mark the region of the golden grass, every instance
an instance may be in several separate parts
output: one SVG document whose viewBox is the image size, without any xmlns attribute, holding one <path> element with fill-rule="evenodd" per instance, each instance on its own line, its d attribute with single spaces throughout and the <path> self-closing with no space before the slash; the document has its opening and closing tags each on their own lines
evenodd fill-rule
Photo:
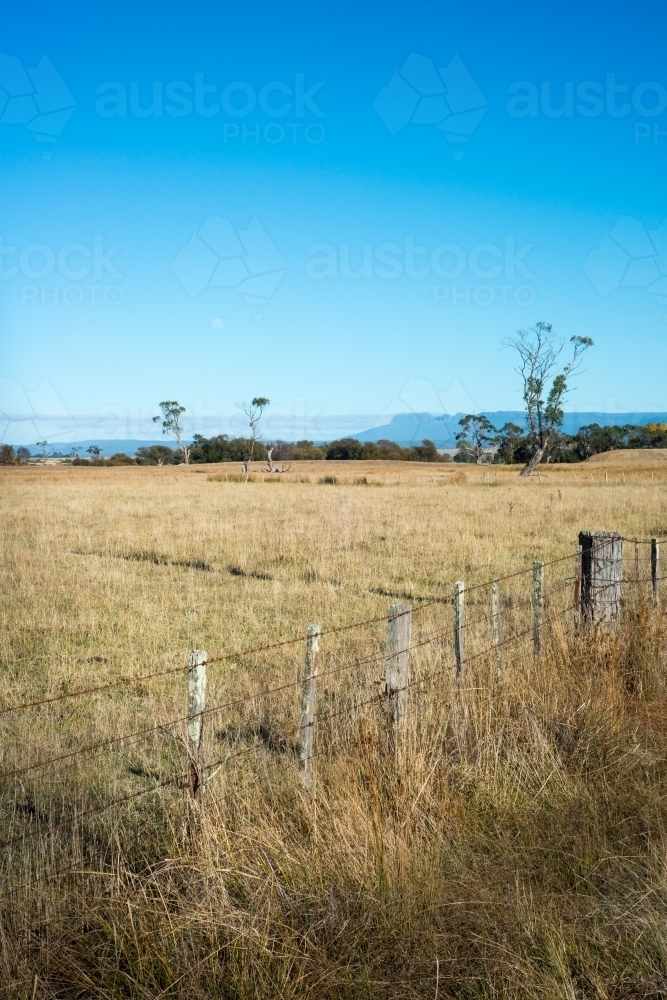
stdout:
<svg viewBox="0 0 667 1000">
<path fill-rule="evenodd" d="M 588 465 L 600 465 L 610 469 L 617 467 L 626 469 L 630 465 L 633 469 L 658 470 L 667 462 L 667 449 L 624 449 L 597 454 L 586 461 Z"/>
<path fill-rule="evenodd" d="M 206 719 L 206 758 L 225 761 L 209 783 L 205 818 L 196 820 L 181 789 L 172 786 L 98 815 L 76 816 L 185 770 L 184 725 L 185 679 L 179 674 L 1 717 L 3 774 L 121 735 L 153 728 L 147 735 L 1 780 L 2 839 L 31 835 L 3 849 L 1 859 L 0 984 L 11 997 L 182 997 L 622 997 L 651 995 L 667 982 L 664 620 L 648 608 L 646 588 L 629 588 L 622 633 L 592 640 L 572 628 L 572 559 L 548 568 L 544 658 L 534 663 L 528 634 L 503 650 L 504 683 L 497 685 L 486 588 L 468 594 L 468 665 L 460 692 L 452 682 L 452 581 L 473 584 L 573 552 L 579 529 L 611 528 L 631 537 L 667 536 L 664 480 L 606 484 L 598 468 L 592 485 L 583 466 L 545 468 L 542 481 L 518 482 L 516 471 L 437 465 L 297 462 L 279 484 L 225 481 L 234 468 L 9 469 L 0 480 L 3 534 L 0 707 L 184 664 L 188 648 L 206 648 L 210 657 L 295 636 L 299 642 L 209 666 L 209 706 L 225 706 Z M 301 794 L 295 758 L 304 634 L 312 621 L 330 629 L 386 614 L 389 602 L 413 602 L 414 681 L 398 771 L 388 750 L 380 701 L 384 622 L 323 636 L 313 799 Z M 504 635 L 530 630 L 531 573 L 502 584 Z"/>
<path fill-rule="evenodd" d="M 486 465 L 479 466 L 455 463 L 416 463 L 379 461 L 295 461 L 281 464 L 286 473 L 271 475 L 263 462 L 253 463 L 249 475 L 242 473 L 240 464 L 230 463 L 167 467 L 147 466 L 90 467 L 48 463 L 6 468 L 0 474 L 0 482 L 67 483 L 72 486 L 82 482 L 156 481 L 182 482 L 195 475 L 221 482 L 299 483 L 303 485 L 318 485 L 333 478 L 337 485 L 425 485 L 513 484 L 522 466 Z M 625 484 L 631 474 L 633 484 L 648 485 L 667 481 L 667 449 L 629 449 L 599 454 L 582 463 L 538 466 L 530 481 L 536 485 Z"/>
</svg>

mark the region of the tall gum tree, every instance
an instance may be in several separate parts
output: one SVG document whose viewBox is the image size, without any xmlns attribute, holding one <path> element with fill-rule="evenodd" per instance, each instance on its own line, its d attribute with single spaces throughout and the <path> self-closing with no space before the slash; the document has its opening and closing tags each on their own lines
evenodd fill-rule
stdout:
<svg viewBox="0 0 667 1000">
<path fill-rule="evenodd" d="M 563 402 L 569 390 L 568 381 L 581 367 L 581 358 L 584 352 L 593 345 L 592 338 L 574 335 L 569 340 L 573 346 L 571 359 L 561 367 L 559 359 L 564 346 L 564 341 L 558 341 L 553 332 L 552 324 L 539 321 L 532 329 L 518 331 L 517 336 L 505 342 L 507 346 L 515 350 L 519 357 L 519 364 L 516 370 L 523 382 L 523 397 L 526 408 L 528 432 L 532 448 L 531 457 L 521 472 L 520 477 L 528 477 L 543 458 L 552 438 L 564 420 Z"/>
<path fill-rule="evenodd" d="M 248 456 L 243 463 L 243 471 L 247 473 L 251 461 L 252 461 L 256 443 L 259 438 L 259 423 L 266 407 L 270 405 L 270 401 L 267 397 L 257 396 L 252 399 L 250 403 L 244 402 L 236 405 L 247 417 L 251 434 L 250 441 L 250 447 Z"/>
<path fill-rule="evenodd" d="M 163 434 L 171 434 L 175 437 L 178 449 L 181 453 L 183 457 L 184 464 L 189 465 L 191 447 L 184 444 L 183 435 L 183 428 L 181 422 L 181 416 L 185 413 L 186 408 L 178 403 L 178 401 L 161 401 L 159 405 L 162 414 L 153 417 L 153 422 L 162 422 Z"/>
</svg>

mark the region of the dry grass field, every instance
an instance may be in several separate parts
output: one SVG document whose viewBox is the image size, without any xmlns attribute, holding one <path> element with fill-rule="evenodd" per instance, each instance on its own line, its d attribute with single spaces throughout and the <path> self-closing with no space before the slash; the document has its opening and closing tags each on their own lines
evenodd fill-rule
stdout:
<svg viewBox="0 0 667 1000">
<path fill-rule="evenodd" d="M 621 632 L 598 636 L 573 626 L 574 554 L 579 529 L 616 529 L 629 538 L 667 537 L 667 454 L 611 454 L 574 467 L 545 466 L 529 482 L 519 482 L 516 469 L 396 463 L 293 463 L 286 475 L 239 477 L 236 467 L 117 468 L 9 467 L 0 476 L 2 515 L 0 725 L 0 990 L 13 998 L 388 998 L 437 997 L 624 998 L 667 995 L 667 729 L 664 615 L 652 608 L 646 583 L 627 582 Z M 382 699 L 386 613 L 397 599 L 414 605 L 408 720 L 397 757 L 388 750 Z M 190 649 L 206 649 L 210 658 L 205 743 L 210 768 L 203 816 L 192 808 L 181 780 L 186 770 L 184 665 Z M 313 622 L 323 626 L 312 796 L 301 791 L 296 753 L 306 629 Z M 467 663 L 460 687 L 453 682 L 453 581 L 467 582 Z M 532 560 L 549 561 L 543 653 L 532 655 Z M 501 584 L 503 628 L 502 676 L 491 643 L 490 579 L 520 572 Z M 72 698 L 61 695 L 163 671 L 171 673 Z M 626 576 L 635 577 L 634 547 L 626 544 Z M 639 573 L 646 578 L 648 547 L 640 547 Z M 12 705 L 61 698 L 14 712 Z"/>
</svg>

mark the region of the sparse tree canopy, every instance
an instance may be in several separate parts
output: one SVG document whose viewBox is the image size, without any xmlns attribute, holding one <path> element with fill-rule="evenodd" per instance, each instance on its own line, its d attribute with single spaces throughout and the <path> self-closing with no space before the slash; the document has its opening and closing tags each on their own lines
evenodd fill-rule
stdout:
<svg viewBox="0 0 667 1000">
<path fill-rule="evenodd" d="M 468 414 L 458 421 L 462 430 L 456 434 L 456 439 L 460 444 L 468 442 L 468 438 L 472 439 L 471 446 L 475 456 L 476 463 L 481 464 L 484 454 L 485 447 L 494 442 L 497 432 L 495 426 L 482 414 Z"/>
<path fill-rule="evenodd" d="M 261 418 L 266 407 L 270 405 L 270 401 L 267 397 L 257 396 L 252 399 L 250 403 L 244 402 L 237 405 L 247 417 L 251 433 L 249 452 L 244 462 L 244 470 L 247 471 L 249 464 L 252 460 L 255 449 L 255 445 L 258 439 L 258 429 Z"/>
<path fill-rule="evenodd" d="M 190 455 L 190 447 L 185 445 L 183 439 L 183 429 L 180 422 L 182 414 L 186 412 L 186 408 L 182 406 L 176 401 L 164 401 L 159 404 L 161 415 L 153 417 L 153 422 L 157 422 L 162 421 L 163 434 L 172 433 L 176 439 L 178 449 L 181 451 L 184 463 L 189 465 Z"/>
<path fill-rule="evenodd" d="M 594 344 L 590 337 L 574 336 L 570 338 L 573 349 L 571 359 L 558 371 L 559 357 L 565 343 L 556 341 L 551 324 L 539 321 L 532 329 L 519 331 L 516 337 L 506 342 L 506 346 L 512 347 L 519 355 L 519 365 L 516 370 L 523 382 L 523 397 L 526 407 L 528 430 L 532 451 L 531 456 L 520 476 L 529 476 L 544 455 L 554 434 L 563 421 L 562 403 L 568 391 L 568 380 L 580 367 L 582 354 Z"/>
</svg>

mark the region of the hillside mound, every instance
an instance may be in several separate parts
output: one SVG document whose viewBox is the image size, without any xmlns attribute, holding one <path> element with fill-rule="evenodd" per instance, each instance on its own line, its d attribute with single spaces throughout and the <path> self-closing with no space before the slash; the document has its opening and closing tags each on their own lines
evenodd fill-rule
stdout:
<svg viewBox="0 0 667 1000">
<path fill-rule="evenodd" d="M 592 456 L 583 464 L 638 466 L 655 466 L 667 461 L 667 449 L 620 449 L 602 453 Z"/>
</svg>

